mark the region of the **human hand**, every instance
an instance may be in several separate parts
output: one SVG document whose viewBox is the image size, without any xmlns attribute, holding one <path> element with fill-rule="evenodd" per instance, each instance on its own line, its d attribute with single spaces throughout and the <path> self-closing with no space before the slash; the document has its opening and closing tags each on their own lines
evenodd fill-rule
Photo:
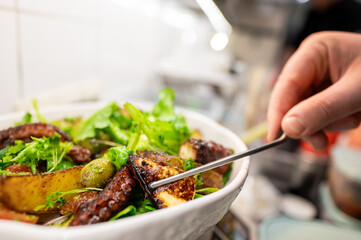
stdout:
<svg viewBox="0 0 361 240">
<path fill-rule="evenodd" d="M 312 144 L 316 149 L 321 150 L 327 146 L 327 138 L 324 132 L 341 131 L 357 127 L 360 123 L 361 117 L 361 34 L 341 32 L 320 32 L 307 38 L 289 60 L 281 72 L 270 99 L 268 110 L 268 121 L 269 127 L 268 140 L 275 138 L 280 128 L 291 138 L 301 138 Z"/>
</svg>

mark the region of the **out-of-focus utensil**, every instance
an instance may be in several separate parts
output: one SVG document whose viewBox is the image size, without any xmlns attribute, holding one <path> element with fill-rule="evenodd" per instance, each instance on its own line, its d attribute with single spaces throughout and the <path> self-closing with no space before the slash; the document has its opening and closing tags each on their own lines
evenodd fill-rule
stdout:
<svg viewBox="0 0 361 240">
<path fill-rule="evenodd" d="M 153 182 L 148 185 L 149 189 L 153 190 L 163 185 L 164 185 L 177 181 L 181 179 L 201 173 L 218 167 L 229 163 L 247 156 L 249 156 L 268 149 L 274 147 L 275 147 L 285 142 L 288 138 L 285 133 L 282 136 L 275 140 L 261 146 L 239 153 L 231 155 L 209 163 L 196 168 L 190 170 L 180 174 L 176 175 L 163 179 Z"/>
</svg>

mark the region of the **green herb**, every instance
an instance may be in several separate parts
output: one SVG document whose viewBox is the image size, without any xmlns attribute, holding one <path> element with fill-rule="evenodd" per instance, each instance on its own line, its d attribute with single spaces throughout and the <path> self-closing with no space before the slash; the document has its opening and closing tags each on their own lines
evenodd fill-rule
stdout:
<svg viewBox="0 0 361 240">
<path fill-rule="evenodd" d="M 31 173 L 27 172 L 19 172 L 17 173 L 11 172 L 7 170 L 0 170 L 0 177 L 1 175 L 8 176 L 15 176 L 24 175 L 28 175 Z"/>
<path fill-rule="evenodd" d="M 32 99 L 33 108 L 34 108 L 38 121 L 46 123 L 48 122 L 42 115 L 39 110 L 38 106 L 37 101 L 36 99 Z"/>
<path fill-rule="evenodd" d="M 110 148 L 104 157 L 112 162 L 118 170 L 123 166 L 127 164 L 128 157 L 131 152 L 132 154 L 132 150 L 124 146 L 120 146 L 118 147 L 114 147 Z"/>
<path fill-rule="evenodd" d="M 121 129 L 119 124 L 115 118 L 111 119 L 106 131 L 114 140 L 116 142 L 123 144 L 127 144 L 129 139 L 130 133 L 127 131 L 123 129 Z"/>
<path fill-rule="evenodd" d="M 59 127 L 60 128 L 73 138 L 74 138 L 74 134 L 77 124 L 77 123 L 81 121 L 81 118 L 79 117 L 66 117 L 66 118 L 51 122 L 51 124 Z"/>
<path fill-rule="evenodd" d="M 184 117 L 177 115 L 173 121 L 163 121 L 158 119 L 150 118 L 149 119 L 138 109 L 131 104 L 127 102 L 124 106 L 133 119 L 133 121 L 138 122 L 141 130 L 147 137 L 152 148 L 156 148 L 173 155 L 177 154 L 180 146 L 183 142 L 189 138 L 190 132 L 187 127 Z"/>
<path fill-rule="evenodd" d="M 55 167 L 54 171 L 58 171 L 63 170 L 76 166 L 76 164 L 71 161 L 64 160 L 62 161 Z"/>
<path fill-rule="evenodd" d="M 15 122 L 15 126 L 26 124 L 31 123 L 32 117 L 32 116 L 28 111 L 23 117 L 21 121 L 17 122 Z"/>
<path fill-rule="evenodd" d="M 218 188 L 204 188 L 202 189 L 197 189 L 195 193 L 194 199 L 202 197 L 208 194 L 213 193 L 219 190 Z"/>
<path fill-rule="evenodd" d="M 208 194 L 213 193 L 219 190 L 218 188 L 204 188 L 202 189 L 198 189 L 197 188 L 196 193 L 205 195 Z"/>
<path fill-rule="evenodd" d="M 144 199 L 144 200 L 139 202 L 136 204 L 137 208 L 136 214 L 141 214 L 147 212 L 156 210 L 156 209 L 153 205 L 149 199 Z"/>
<path fill-rule="evenodd" d="M 131 216 L 142 214 L 147 212 L 156 210 L 156 207 L 155 209 L 150 201 L 151 200 L 145 199 L 146 200 L 139 201 L 134 203 L 134 205 L 130 205 L 124 209 L 122 210 L 109 220 L 110 221 L 116 220 L 117 219 L 126 217 Z"/>
<path fill-rule="evenodd" d="M 136 215 L 136 208 L 132 205 L 130 205 L 118 213 L 113 217 L 109 219 L 109 221 L 113 221 L 119 218 L 123 217 L 132 216 Z"/>
<path fill-rule="evenodd" d="M 166 121 L 170 120 L 174 120 L 175 116 L 173 108 L 174 108 L 174 103 L 175 94 L 173 90 L 169 88 L 165 88 L 159 92 L 158 97 L 159 101 L 158 102 L 154 107 L 152 111 L 153 116 L 154 116 L 162 120 L 166 120 Z"/>
<path fill-rule="evenodd" d="M 195 186 L 198 187 L 203 186 L 204 182 L 203 184 L 203 180 L 201 174 L 197 174 L 193 176 L 196 178 Z"/>
<path fill-rule="evenodd" d="M 75 140 L 77 142 L 84 139 L 90 138 L 94 138 L 96 135 L 96 129 L 103 129 L 109 126 L 111 117 L 114 112 L 118 110 L 118 107 L 115 102 L 113 102 L 95 113 L 90 117 L 88 119 L 81 123 L 76 133 Z"/>
<path fill-rule="evenodd" d="M 47 165 L 47 172 L 54 171 L 59 164 L 64 158 L 65 154 L 69 152 L 73 145 L 71 142 L 61 142 L 61 137 L 56 133 L 53 137 L 33 138 L 33 142 L 28 143 L 24 145 L 21 141 L 17 141 L 15 146 L 10 146 L 4 156 L 0 160 L 0 169 L 3 169 L 8 166 L 14 164 L 24 164 L 30 167 L 33 173 L 36 174 L 37 172 L 37 167 L 40 160 L 46 161 Z"/>
<path fill-rule="evenodd" d="M 85 121 L 81 123 L 74 135 L 75 141 L 78 142 L 85 139 L 92 138 L 96 138 L 98 129 L 106 133 L 112 137 L 115 142 L 123 144 L 127 144 L 129 139 L 130 133 L 126 130 L 121 128 L 126 126 L 130 126 L 129 119 L 121 115 L 119 111 L 120 110 L 116 103 L 114 102 L 101 109 L 94 114 Z"/>
<path fill-rule="evenodd" d="M 205 195 L 200 194 L 196 193 L 195 192 L 194 199 L 195 199 L 205 196 Z"/>
<path fill-rule="evenodd" d="M 189 170 L 197 167 L 197 166 L 196 162 L 192 159 L 189 159 L 183 162 L 183 167 L 184 171 L 188 171 Z"/>
<path fill-rule="evenodd" d="M 233 164 L 232 162 L 229 167 L 225 173 L 223 175 L 222 183 L 222 187 L 226 185 L 229 180 L 232 170 Z"/>
<path fill-rule="evenodd" d="M 71 190 L 66 192 L 57 191 L 52 193 L 48 195 L 45 201 L 46 202 L 44 205 L 40 205 L 35 208 L 34 211 L 38 211 L 41 209 L 45 208 L 45 210 L 51 209 L 55 207 L 55 206 L 58 207 L 58 208 L 66 203 L 66 199 L 64 197 L 65 195 L 72 194 L 76 194 L 88 191 L 101 191 L 104 189 L 98 188 L 89 188 L 91 187 L 87 188 Z"/>
</svg>

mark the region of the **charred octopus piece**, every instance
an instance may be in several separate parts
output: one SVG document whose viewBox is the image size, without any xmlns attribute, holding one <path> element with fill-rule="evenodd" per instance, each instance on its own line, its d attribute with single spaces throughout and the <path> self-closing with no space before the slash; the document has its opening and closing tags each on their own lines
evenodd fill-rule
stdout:
<svg viewBox="0 0 361 240">
<path fill-rule="evenodd" d="M 179 152 L 179 156 L 184 159 L 192 159 L 201 164 L 205 164 L 227 156 L 232 154 L 232 150 L 228 148 L 223 147 L 223 146 L 212 141 L 206 141 L 198 139 L 191 138 L 182 144 Z M 215 169 L 216 172 L 223 174 L 228 170 L 230 164 L 226 164 L 228 165 L 221 166 Z"/>
<path fill-rule="evenodd" d="M 134 190 L 136 183 L 128 168 L 129 167 L 121 167 L 117 172 L 111 180 L 97 198 L 81 206 L 79 210 L 72 221 L 71 220 L 70 226 L 74 226 L 92 224 L 106 221 L 112 217 L 115 214 L 124 208 L 128 203 L 132 195 L 132 191 Z"/>
<path fill-rule="evenodd" d="M 164 161 L 164 153 L 156 152 L 151 152 L 148 157 L 129 154 L 129 161 L 131 165 L 131 169 L 136 176 L 147 196 L 157 208 L 164 208 L 173 206 L 193 199 L 195 192 L 195 178 L 192 176 L 160 187 L 153 191 L 149 189 L 148 185 L 152 182 L 185 172 L 183 170 L 172 166 Z M 157 158 L 158 155 L 159 161 Z"/>
<path fill-rule="evenodd" d="M 91 201 L 92 201 L 98 197 L 98 192 L 94 191 L 89 191 L 81 193 L 78 194 L 74 197 L 66 202 L 60 209 L 60 214 L 65 215 L 72 214 L 76 214 L 81 206 Z"/>
<path fill-rule="evenodd" d="M 172 166 L 183 170 L 183 160 L 177 157 L 161 152 L 154 151 L 150 150 L 138 150 L 137 153 L 140 157 L 147 158 L 161 162 L 166 163 Z"/>
<path fill-rule="evenodd" d="M 91 159 L 91 151 L 86 148 L 83 147 L 78 145 L 74 145 L 70 151 L 69 150 L 68 154 L 72 159 L 72 160 L 74 163 L 79 164 L 88 163 Z"/>
</svg>

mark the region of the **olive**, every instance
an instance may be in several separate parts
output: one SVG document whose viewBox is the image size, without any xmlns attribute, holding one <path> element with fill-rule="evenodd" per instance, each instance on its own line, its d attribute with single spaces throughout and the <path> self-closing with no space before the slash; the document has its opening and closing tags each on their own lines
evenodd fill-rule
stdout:
<svg viewBox="0 0 361 240">
<path fill-rule="evenodd" d="M 109 178 L 113 176 L 115 172 L 115 167 L 108 159 L 100 158 L 92 161 L 85 165 L 81 172 L 81 183 L 87 187 L 102 187 L 105 185 Z"/>
</svg>

